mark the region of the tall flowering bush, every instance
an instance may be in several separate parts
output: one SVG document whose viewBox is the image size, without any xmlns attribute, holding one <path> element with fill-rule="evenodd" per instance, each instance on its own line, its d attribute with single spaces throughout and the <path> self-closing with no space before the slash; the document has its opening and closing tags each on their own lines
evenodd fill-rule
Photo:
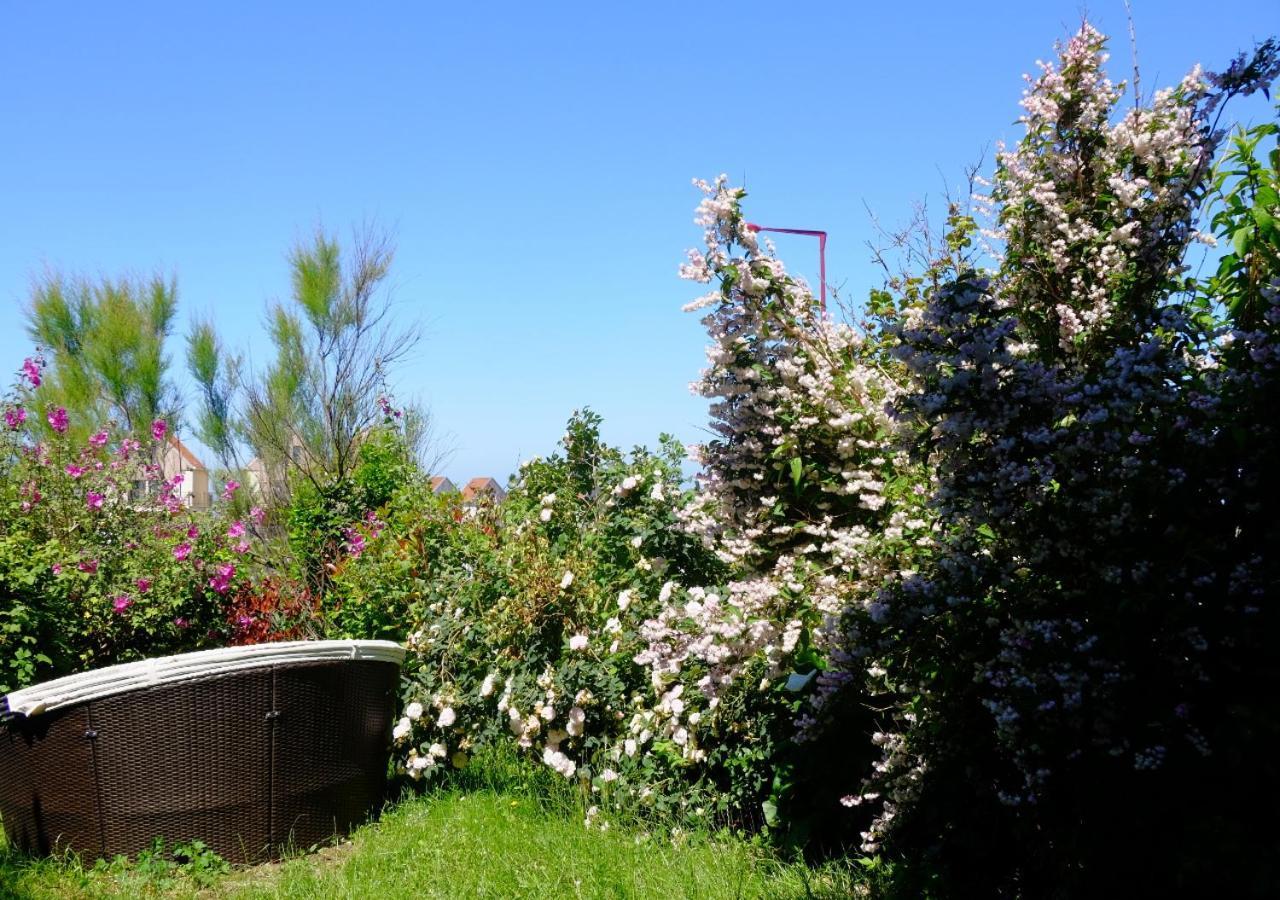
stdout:
<svg viewBox="0 0 1280 900">
<path fill-rule="evenodd" d="M 1123 88 L 1104 77 L 1105 39 L 1086 24 L 1032 82 L 1023 100 L 1025 138 L 1000 156 L 989 196 L 979 197 L 994 222 L 985 234 L 998 258 L 991 269 L 965 269 L 931 288 L 901 319 L 895 356 L 911 371 L 911 385 L 892 404 L 932 479 L 928 506 L 937 519 L 936 548 L 847 619 L 854 654 L 870 662 L 863 691 L 880 697 L 879 758 L 848 805 L 875 811 L 862 836 L 864 852 L 890 848 L 945 885 L 1050 895 L 1079 890 L 1090 873 L 1106 870 L 1119 890 L 1214 883 L 1205 868 L 1214 851 L 1264 857 L 1275 831 L 1243 832 L 1246 784 L 1276 784 L 1259 732 L 1273 732 L 1275 719 L 1256 715 L 1259 681 L 1275 689 L 1274 666 L 1263 661 L 1275 626 L 1264 601 L 1274 593 L 1276 572 L 1257 548 L 1271 526 L 1254 524 L 1260 499 L 1243 488 L 1268 479 L 1259 407 L 1243 400 L 1268 384 L 1267 279 L 1255 279 L 1248 302 L 1257 315 L 1247 354 L 1229 349 L 1244 328 L 1222 329 L 1214 297 L 1198 297 L 1183 268 L 1220 139 L 1206 115 L 1241 79 L 1220 84 L 1216 95 L 1198 70 L 1142 107 L 1116 114 Z M 997 858 L 985 850 L 994 838 L 1007 851 Z M 973 236 L 963 223 L 952 241 Z"/>
<path fill-rule="evenodd" d="M 109 423 L 74 423 L 65 408 L 37 406 L 34 390 L 44 377 L 43 361 L 38 357 L 25 360 L 16 386 L 3 397 L 4 425 L 0 432 L 0 504 L 6 512 L 0 525 L 0 690 L 10 690 L 42 678 L 121 661 L 199 647 L 225 639 L 229 626 L 222 613 L 226 599 L 241 587 L 251 546 L 243 522 L 196 514 L 182 506 L 176 481 L 165 481 L 157 465 L 168 424 L 156 419 L 145 442 L 121 434 Z"/>
<path fill-rule="evenodd" d="M 839 809 L 831 794 L 830 744 L 812 741 L 834 719 L 826 705 L 848 679 L 845 612 L 900 576 L 896 551 L 930 544 L 930 518 L 923 506 L 923 469 L 909 459 L 889 410 L 903 389 L 907 371 L 889 354 L 894 338 L 883 328 L 894 304 L 878 305 L 869 320 L 856 326 L 828 319 L 806 284 L 790 275 L 768 241 L 761 241 L 742 213 L 743 190 L 730 187 L 723 176 L 713 183 L 694 182 L 705 193 L 695 221 L 704 227 L 704 249 L 692 251 L 681 275 L 715 287 L 685 309 L 702 311 L 709 336 L 708 365 L 693 389 L 711 400 L 713 439 L 693 451 L 701 465 L 695 497 L 681 512 L 682 527 L 730 567 L 730 577 L 720 586 L 679 580 L 660 611 L 644 625 L 645 647 L 635 660 L 649 667 L 653 709 L 664 729 L 689 731 L 691 741 L 718 748 L 700 774 L 725 788 L 739 807 L 755 807 L 772 826 L 814 817 L 814 794 L 826 816 Z M 864 717 L 855 709 L 836 731 L 847 732 Z M 672 694 L 682 697 L 681 711 L 667 710 Z"/>
</svg>

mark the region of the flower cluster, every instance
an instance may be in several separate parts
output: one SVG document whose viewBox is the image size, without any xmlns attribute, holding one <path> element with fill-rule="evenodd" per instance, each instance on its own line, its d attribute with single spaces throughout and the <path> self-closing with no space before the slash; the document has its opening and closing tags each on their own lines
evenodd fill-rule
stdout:
<svg viewBox="0 0 1280 900">
<path fill-rule="evenodd" d="M 43 360 L 38 356 L 25 360 L 13 390 L 5 399 L 7 429 L 0 433 L 0 502 L 7 510 L 0 536 L 0 689 L 79 669 L 215 643 L 226 637 L 220 607 L 224 597 L 244 579 L 232 559 L 248 550 L 242 524 L 234 522 L 224 530 L 213 524 L 220 512 L 202 513 L 186 508 L 177 489 L 181 478 L 165 480 L 158 465 L 169 426 L 162 419 L 153 423 L 150 445 L 117 434 L 113 426 L 86 428 L 63 407 L 50 407 L 39 418 L 26 412 L 39 406 L 35 389 L 43 381 Z"/>
</svg>

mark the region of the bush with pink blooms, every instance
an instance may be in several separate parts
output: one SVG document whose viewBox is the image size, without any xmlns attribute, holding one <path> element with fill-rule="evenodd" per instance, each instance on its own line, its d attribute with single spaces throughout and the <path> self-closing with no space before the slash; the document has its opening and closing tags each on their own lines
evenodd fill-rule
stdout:
<svg viewBox="0 0 1280 900">
<path fill-rule="evenodd" d="M 6 425 L 0 431 L 0 637 L 0 693 L 53 676 L 118 662 L 197 648 L 226 641 L 233 634 L 222 612 L 227 597 L 243 583 L 251 550 L 243 524 L 214 513 L 199 514 L 183 506 L 174 481 L 164 481 L 157 463 L 164 445 L 167 423 L 157 419 L 146 444 L 122 435 L 109 423 L 91 423 L 88 429 L 73 427 L 66 409 L 33 407 L 33 391 L 43 376 L 39 357 L 25 360 L 15 387 L 1 400 Z M 87 430 L 91 435 L 82 442 L 72 436 Z"/>
</svg>

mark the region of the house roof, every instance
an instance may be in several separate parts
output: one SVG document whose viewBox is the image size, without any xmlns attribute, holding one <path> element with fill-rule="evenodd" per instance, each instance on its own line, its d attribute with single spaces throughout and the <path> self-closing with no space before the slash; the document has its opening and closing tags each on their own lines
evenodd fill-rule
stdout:
<svg viewBox="0 0 1280 900">
<path fill-rule="evenodd" d="M 189 465 L 194 469 L 201 470 L 205 470 L 206 468 L 202 461 L 184 444 L 179 440 L 175 434 L 170 433 L 166 439 L 169 446 L 174 449 L 178 453 L 181 460 Z"/>
<path fill-rule="evenodd" d="M 505 492 L 496 480 L 490 477 L 475 477 L 470 480 L 462 490 L 462 497 L 467 500 L 474 499 L 484 493 L 488 493 L 499 499 L 505 498 Z"/>
<path fill-rule="evenodd" d="M 456 489 L 451 480 L 444 476 L 438 475 L 430 477 L 430 485 L 433 492 L 438 493 L 444 490 L 451 490 Z"/>
</svg>

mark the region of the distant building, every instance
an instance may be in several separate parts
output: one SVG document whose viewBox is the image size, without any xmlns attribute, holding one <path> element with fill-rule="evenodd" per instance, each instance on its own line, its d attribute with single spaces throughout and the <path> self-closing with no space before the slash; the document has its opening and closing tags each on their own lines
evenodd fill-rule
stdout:
<svg viewBox="0 0 1280 900">
<path fill-rule="evenodd" d="M 470 480 L 461 492 L 464 503 L 475 504 L 485 495 L 490 496 L 494 502 L 500 502 L 506 498 L 506 492 L 496 480 L 490 477 L 477 477 Z"/>
<path fill-rule="evenodd" d="M 183 479 L 174 492 L 185 505 L 194 509 L 209 509 L 212 505 L 212 498 L 209 473 L 202 461 L 175 435 L 171 433 L 166 437 L 166 445 L 160 460 L 161 475 L 168 482 L 181 475 Z"/>
<path fill-rule="evenodd" d="M 457 491 L 457 488 L 451 480 L 444 476 L 437 475 L 430 478 L 431 491 L 435 494 L 442 494 Z"/>
</svg>

